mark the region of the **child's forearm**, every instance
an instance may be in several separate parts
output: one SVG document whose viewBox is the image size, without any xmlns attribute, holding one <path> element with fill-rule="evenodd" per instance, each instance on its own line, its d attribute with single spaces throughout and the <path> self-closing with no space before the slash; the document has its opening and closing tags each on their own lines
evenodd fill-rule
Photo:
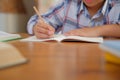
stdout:
<svg viewBox="0 0 120 80">
<path fill-rule="evenodd" d="M 99 27 L 97 27 L 97 31 L 98 31 L 100 36 L 107 37 L 120 37 L 120 25 L 118 24 L 112 24 L 110 25 L 106 25 Z"/>
</svg>

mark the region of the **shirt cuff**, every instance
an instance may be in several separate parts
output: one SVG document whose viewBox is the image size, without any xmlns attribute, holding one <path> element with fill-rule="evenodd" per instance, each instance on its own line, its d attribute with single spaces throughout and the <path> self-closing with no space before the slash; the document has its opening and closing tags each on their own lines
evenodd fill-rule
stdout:
<svg viewBox="0 0 120 80">
<path fill-rule="evenodd" d="M 33 29 L 34 25 L 38 22 L 36 21 L 37 22 L 33 22 L 27 25 L 27 30 L 29 34 L 33 34 Z"/>
<path fill-rule="evenodd" d="M 36 15 L 32 17 L 29 21 L 27 25 L 27 30 L 29 34 L 33 34 L 33 28 L 35 24 L 36 24 L 38 19 Z"/>
</svg>

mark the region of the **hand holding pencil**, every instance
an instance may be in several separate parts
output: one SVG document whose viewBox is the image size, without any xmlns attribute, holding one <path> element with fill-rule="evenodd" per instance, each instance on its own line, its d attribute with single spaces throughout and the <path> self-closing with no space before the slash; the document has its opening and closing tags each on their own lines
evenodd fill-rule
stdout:
<svg viewBox="0 0 120 80">
<path fill-rule="evenodd" d="M 34 33 L 37 38 L 46 39 L 44 38 L 49 38 L 53 37 L 55 30 L 53 27 L 46 23 L 42 17 L 41 17 L 40 13 L 37 9 L 36 7 L 33 7 L 35 11 L 39 18 L 38 22 L 36 24 L 33 29 L 33 31 Z"/>
<path fill-rule="evenodd" d="M 34 5 L 33 8 L 34 10 L 38 16 L 41 22 L 42 20 L 44 22 L 43 18 L 42 18 L 40 13 Z"/>
</svg>

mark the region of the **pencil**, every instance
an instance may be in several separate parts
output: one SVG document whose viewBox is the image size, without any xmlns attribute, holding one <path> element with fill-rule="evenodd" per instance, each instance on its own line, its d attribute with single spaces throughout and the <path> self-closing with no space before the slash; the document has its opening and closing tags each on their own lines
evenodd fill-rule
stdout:
<svg viewBox="0 0 120 80">
<path fill-rule="evenodd" d="M 42 21 L 44 21 L 42 17 L 41 16 L 40 12 L 38 10 L 34 5 L 33 8 L 38 16 Z"/>
<path fill-rule="evenodd" d="M 41 17 L 39 12 L 35 6 L 33 6 L 33 8 L 38 16 Z"/>
<path fill-rule="evenodd" d="M 48 23 L 45 22 L 43 18 L 42 18 L 40 13 L 36 7 L 34 5 L 33 8 L 40 19 L 41 22 L 48 24 Z M 48 29 L 49 29 L 49 28 L 48 27 Z"/>
</svg>

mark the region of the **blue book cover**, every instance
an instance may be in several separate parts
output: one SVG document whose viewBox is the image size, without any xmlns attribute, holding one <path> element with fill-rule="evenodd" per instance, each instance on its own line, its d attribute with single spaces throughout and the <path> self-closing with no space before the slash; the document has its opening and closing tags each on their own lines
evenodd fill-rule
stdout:
<svg viewBox="0 0 120 80">
<path fill-rule="evenodd" d="M 102 49 L 108 51 L 112 54 L 120 58 L 120 40 L 105 40 L 100 46 Z"/>
</svg>

